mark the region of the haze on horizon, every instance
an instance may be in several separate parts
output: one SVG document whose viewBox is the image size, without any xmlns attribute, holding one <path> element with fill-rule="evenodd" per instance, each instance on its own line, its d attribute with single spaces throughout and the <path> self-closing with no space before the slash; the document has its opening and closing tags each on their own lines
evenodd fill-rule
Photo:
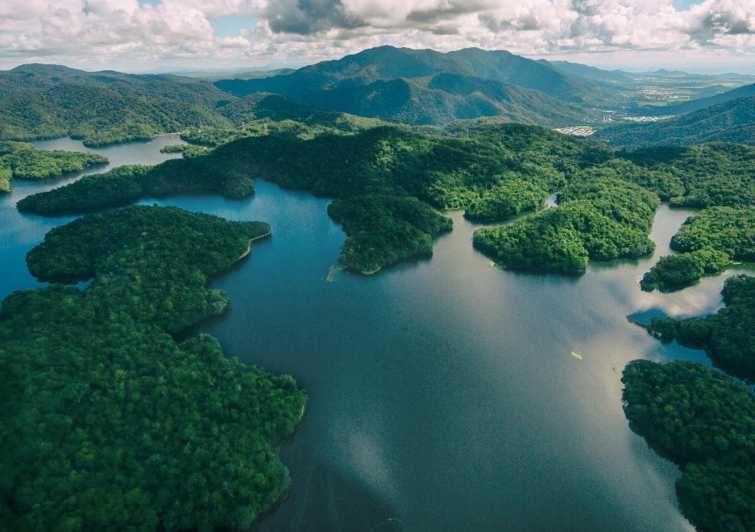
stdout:
<svg viewBox="0 0 755 532">
<path fill-rule="evenodd" d="M 735 72 L 755 74 L 755 0 L 523 0 L 504 4 L 496 0 L 57 0 L 4 0 L 0 5 L 0 70 L 31 62 L 54 63 L 90 70 L 112 69 L 130 72 L 153 72 L 300 66 L 385 44 L 447 51 L 468 47 L 503 49 L 530 57 L 573 61 L 608 68 L 639 70 L 670 68 L 695 72 Z"/>
</svg>

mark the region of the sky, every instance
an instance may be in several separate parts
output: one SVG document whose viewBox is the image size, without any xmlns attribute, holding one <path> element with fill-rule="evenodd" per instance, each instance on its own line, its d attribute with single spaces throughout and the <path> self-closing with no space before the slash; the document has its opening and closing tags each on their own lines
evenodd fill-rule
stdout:
<svg viewBox="0 0 755 532">
<path fill-rule="evenodd" d="M 636 70 L 667 68 L 697 72 L 737 72 L 755 74 L 755 0 L 0 0 L 0 70 L 31 62 L 56 63 L 89 70 L 112 69 L 130 72 L 151 72 L 294 67 L 342 56 L 383 44 L 446 51 L 469 47 L 506 50 L 530 57 L 574 61 L 603 67 Z"/>
</svg>

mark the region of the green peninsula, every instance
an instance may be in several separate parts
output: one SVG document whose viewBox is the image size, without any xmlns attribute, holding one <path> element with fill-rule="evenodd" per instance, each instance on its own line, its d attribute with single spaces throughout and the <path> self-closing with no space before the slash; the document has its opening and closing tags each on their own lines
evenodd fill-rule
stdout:
<svg viewBox="0 0 755 532">
<path fill-rule="evenodd" d="M 35 149 L 31 144 L 18 142 L 0 142 L 0 192 L 10 192 L 12 179 L 37 180 L 42 180 L 58 178 L 99 165 L 107 164 L 108 160 L 97 154 L 60 151 L 47 151 Z"/>
<path fill-rule="evenodd" d="M 642 289 L 646 291 L 657 289 L 663 292 L 671 292 L 695 284 L 702 276 L 718 274 L 736 261 L 755 262 L 755 206 L 744 207 L 710 207 L 687 219 L 679 231 L 671 240 L 671 249 L 680 253 L 662 257 L 652 269 L 645 274 L 641 282 Z"/>
<path fill-rule="evenodd" d="M 232 160 L 199 156 L 170 160 L 155 166 L 125 166 L 116 168 L 106 173 L 88 175 L 68 185 L 46 192 L 30 195 L 18 202 L 17 206 L 20 211 L 48 215 L 71 214 L 130 204 L 144 197 L 161 197 L 189 193 L 217 193 L 229 198 L 243 198 L 253 193 L 253 182 L 251 177 Z"/>
<path fill-rule="evenodd" d="M 623 394 L 624 410 L 632 430 L 645 438 L 651 447 L 680 466 L 683 474 L 676 484 L 676 490 L 682 512 L 698 530 L 709 532 L 747 532 L 755 529 L 755 397 L 745 385 L 722 373 L 694 363 L 682 362 L 661 364 L 639 359 L 626 365 L 621 379 L 625 386 Z"/>
<path fill-rule="evenodd" d="M 0 370 L 4 376 L 0 398 L 0 459 L 5 476 L 0 487 L 0 521 L 13 530 L 171 530 L 247 529 L 279 500 L 290 479 L 277 455 L 276 448 L 292 434 L 304 410 L 306 398 L 291 377 L 272 375 L 225 356 L 217 340 L 205 334 L 178 341 L 175 335 L 206 317 L 223 312 L 228 298 L 220 291 L 207 289 L 207 281 L 249 253 L 252 240 L 269 234 L 268 224 L 234 222 L 172 208 L 131 207 L 103 214 L 86 216 L 52 231 L 28 256 L 29 269 L 40 279 L 57 282 L 93 279 L 85 289 L 57 285 L 13 293 L 0 308 Z"/>
</svg>

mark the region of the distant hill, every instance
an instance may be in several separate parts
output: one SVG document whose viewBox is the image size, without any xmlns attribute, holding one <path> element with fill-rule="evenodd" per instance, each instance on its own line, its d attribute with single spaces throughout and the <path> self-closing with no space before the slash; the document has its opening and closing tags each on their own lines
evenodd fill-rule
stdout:
<svg viewBox="0 0 755 532">
<path fill-rule="evenodd" d="M 492 116 L 504 116 L 519 122 L 558 125 L 586 121 L 584 106 L 591 96 L 589 82 L 565 74 L 547 63 L 531 60 L 503 51 L 485 51 L 478 49 L 466 49 L 448 53 L 385 46 L 371 49 L 333 61 L 327 61 L 303 68 L 289 74 L 250 80 L 222 80 L 215 83 L 217 87 L 238 97 L 259 92 L 277 93 L 298 102 L 310 104 L 333 110 L 418 124 L 444 124 L 456 119 Z"/>
<path fill-rule="evenodd" d="M 157 134 L 176 130 L 189 126 L 197 127 L 230 125 L 230 121 L 222 117 L 216 110 L 216 105 L 231 99 L 208 82 L 167 75 L 131 75 L 110 71 L 86 72 L 56 65 L 33 64 L 21 66 L 9 71 L 0 72 L 0 138 L 28 139 L 66 135 L 83 138 L 88 145 L 96 145 L 148 138 Z"/>
<path fill-rule="evenodd" d="M 735 89 L 711 96 L 664 106 L 651 106 L 638 108 L 633 110 L 635 114 L 652 116 L 669 115 L 680 115 L 707 108 L 711 106 L 751 96 L 755 96 L 755 83 L 739 87 Z"/>
<path fill-rule="evenodd" d="M 715 141 L 751 144 L 755 144 L 755 96 L 750 96 L 714 105 L 686 114 L 674 119 L 642 124 L 618 125 L 600 131 L 596 137 L 607 141 L 613 145 L 621 147 L 632 148 L 654 145 L 685 145 Z"/>
<path fill-rule="evenodd" d="M 34 64 L 21 66 L 9 71 L 0 71 L 0 139 L 27 140 L 68 135 L 82 139 L 89 147 L 127 141 L 148 139 L 157 134 L 192 128 L 232 128 L 251 121 L 264 118 L 276 120 L 292 119 L 308 123 L 321 121 L 338 128 L 341 123 L 349 127 L 352 120 L 337 113 L 319 111 L 289 101 L 282 97 L 261 93 L 248 98 L 239 98 L 217 89 L 211 82 L 172 75 L 131 75 L 112 71 L 88 72 L 55 65 Z"/>
<path fill-rule="evenodd" d="M 548 61 L 542 60 L 541 62 L 549 65 L 565 75 L 578 77 L 587 80 L 592 81 L 616 83 L 623 83 L 632 82 L 635 78 L 630 74 L 620 70 L 608 70 L 581 64 L 564 61 Z"/>
</svg>

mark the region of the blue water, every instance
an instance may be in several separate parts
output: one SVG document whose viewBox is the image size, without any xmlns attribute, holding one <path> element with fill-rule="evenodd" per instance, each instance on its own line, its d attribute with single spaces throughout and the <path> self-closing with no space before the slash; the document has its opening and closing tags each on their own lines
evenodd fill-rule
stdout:
<svg viewBox="0 0 755 532">
<path fill-rule="evenodd" d="M 706 279 L 695 287 L 670 295 L 641 293 L 637 282 L 659 255 L 668 253 L 668 240 L 690 213 L 661 207 L 652 232 L 659 248 L 653 259 L 591 268 L 579 279 L 517 274 L 500 270 L 471 248 L 473 226 L 453 212 L 455 230 L 438 241 L 432 260 L 398 267 L 368 279 L 333 270 L 345 235 L 326 215 L 327 201 L 258 180 L 255 197 L 239 201 L 203 196 L 143 201 L 211 213 L 229 218 L 262 220 L 271 224 L 274 238 L 255 244 L 251 257 L 212 283 L 231 294 L 231 312 L 201 327 L 219 338 L 229 354 L 267 369 L 292 374 L 310 394 L 308 411 L 295 438 L 281 450 L 293 478 L 290 495 L 261 525 L 262 531 L 587 531 L 679 531 L 691 529 L 676 508 L 673 486 L 678 470 L 648 449 L 643 440 L 629 430 L 621 408 L 621 370 L 628 361 L 640 357 L 662 360 L 682 358 L 708 362 L 703 352 L 661 344 L 626 319 L 630 313 L 656 308 L 672 316 L 716 311 L 723 277 Z M 0 295 L 36 284 L 24 269 L 23 256 L 52 227 L 70 219 L 21 216 L 12 206 L 25 194 L 45 187 L 27 184 L 0 201 L 3 258 Z M 158 151 L 168 138 L 99 151 L 117 162 L 155 162 L 167 157 Z M 79 147 L 73 140 L 44 142 L 47 147 Z M 570 356 L 573 350 L 583 355 L 582 361 Z"/>
</svg>

